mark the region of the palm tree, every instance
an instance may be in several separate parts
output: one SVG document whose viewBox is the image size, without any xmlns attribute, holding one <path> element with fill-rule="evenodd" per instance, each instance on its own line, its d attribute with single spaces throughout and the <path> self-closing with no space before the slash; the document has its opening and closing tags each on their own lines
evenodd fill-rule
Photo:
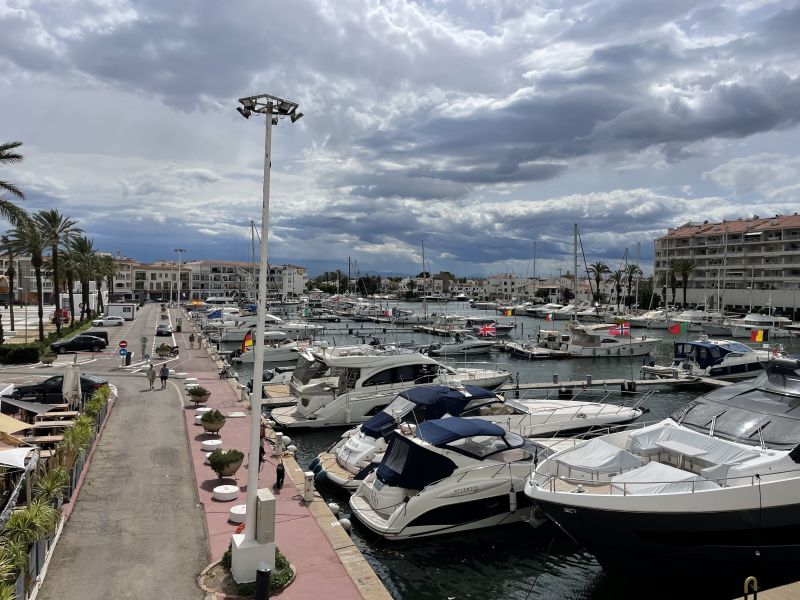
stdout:
<svg viewBox="0 0 800 600">
<path fill-rule="evenodd" d="M 68 299 L 70 310 L 70 325 L 73 325 L 75 321 L 75 313 L 74 290 L 76 267 L 74 256 L 69 246 L 63 253 L 60 260 L 63 273 L 65 288 L 68 292 Z"/>
<path fill-rule="evenodd" d="M 24 210 L 12 203 L 4 194 L 0 193 L 0 215 L 15 226 L 28 218 Z M 0 144 L 0 166 L 6 164 L 16 164 L 22 162 L 24 156 L 16 151 L 22 144 L 23 142 L 15 141 Z M 24 199 L 24 194 L 20 189 L 10 182 L 0 179 L 0 192 L 6 192 L 20 199 Z"/>
<path fill-rule="evenodd" d="M 674 259 L 671 264 L 671 268 L 676 277 L 680 277 L 682 289 L 683 289 L 683 306 L 686 307 L 687 303 L 687 294 L 688 280 L 696 268 L 696 262 L 691 259 Z"/>
<path fill-rule="evenodd" d="M 9 265 L 5 273 L 8 279 L 9 291 L 9 308 L 10 328 L 11 332 L 15 331 L 14 312 L 14 287 L 16 272 L 14 266 L 14 247 L 7 235 L 3 235 L 0 239 L 0 249 L 6 253 L 7 253 Z"/>
<path fill-rule="evenodd" d="M 606 263 L 599 261 L 592 264 L 588 268 L 589 272 L 595 280 L 596 284 L 595 300 L 599 302 L 601 298 L 600 287 L 604 275 L 612 272 Z"/>
<path fill-rule="evenodd" d="M 82 231 L 76 227 L 76 222 L 64 216 L 56 209 L 38 211 L 33 217 L 40 229 L 50 249 L 51 257 L 52 278 L 54 289 L 55 319 L 56 329 L 59 335 L 61 334 L 61 313 L 60 290 L 59 250 L 68 245 L 71 240 Z"/>
<path fill-rule="evenodd" d="M 113 302 L 114 277 L 116 276 L 118 270 L 116 260 L 110 255 L 103 255 L 99 257 L 99 268 L 97 274 L 98 278 L 97 283 L 98 291 L 103 278 L 105 278 L 107 284 L 109 301 Z"/>
<path fill-rule="evenodd" d="M 613 285 L 616 292 L 616 306 L 618 312 L 621 298 L 622 286 L 625 276 L 624 270 L 615 270 L 609 275 L 608 279 Z"/>
<path fill-rule="evenodd" d="M 631 294 L 631 290 L 633 286 L 633 282 L 634 278 L 642 275 L 643 273 L 639 266 L 634 264 L 628 264 L 624 270 L 627 284 L 626 289 L 626 298 L 630 298 Z"/>
<path fill-rule="evenodd" d="M 18 253 L 27 253 L 31 258 L 31 264 L 34 270 L 36 283 L 39 324 L 39 340 L 44 341 L 43 293 L 42 270 L 44 262 L 43 253 L 47 246 L 41 230 L 33 220 L 27 219 L 19 223 L 15 229 L 11 230 L 9 234 L 12 245 Z"/>
<path fill-rule="evenodd" d="M 671 289 L 672 305 L 675 306 L 675 299 L 676 295 L 677 281 L 674 270 L 670 266 L 669 277 L 669 285 Z"/>
<path fill-rule="evenodd" d="M 96 270 L 96 252 L 93 246 L 93 241 L 85 236 L 73 238 L 70 245 L 75 272 L 81 285 L 81 291 L 82 303 L 80 321 L 82 321 L 86 318 L 91 318 L 91 311 L 89 306 L 90 298 L 90 283 L 94 278 L 94 274 Z"/>
</svg>

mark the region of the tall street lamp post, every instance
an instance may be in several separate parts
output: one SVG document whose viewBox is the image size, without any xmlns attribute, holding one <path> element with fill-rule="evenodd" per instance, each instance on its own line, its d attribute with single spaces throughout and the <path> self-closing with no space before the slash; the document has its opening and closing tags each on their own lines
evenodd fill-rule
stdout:
<svg viewBox="0 0 800 600">
<path fill-rule="evenodd" d="M 177 296 L 177 304 L 180 308 L 181 298 L 181 274 L 182 254 L 186 252 L 186 250 L 181 248 L 177 248 L 174 250 L 178 255 L 178 261 Z M 171 300 L 171 292 L 170 294 L 170 302 Z"/>
<path fill-rule="evenodd" d="M 245 528 L 243 536 L 234 535 L 232 551 L 232 571 L 235 580 L 240 583 L 255 581 L 259 563 L 266 562 L 274 568 L 274 543 L 260 544 L 256 539 L 256 521 L 261 414 L 263 375 L 261 367 L 263 363 L 266 309 L 266 293 L 268 270 L 268 243 L 271 154 L 271 127 L 277 124 L 280 118 L 289 117 L 293 124 L 304 115 L 297 111 L 299 104 L 272 95 L 262 94 L 239 99 L 240 105 L 235 109 L 247 120 L 253 113 L 265 115 L 264 174 L 263 178 L 261 240 L 257 306 L 257 324 L 253 351 L 254 355 L 253 384 L 251 396 L 251 424 L 246 503 Z"/>
</svg>

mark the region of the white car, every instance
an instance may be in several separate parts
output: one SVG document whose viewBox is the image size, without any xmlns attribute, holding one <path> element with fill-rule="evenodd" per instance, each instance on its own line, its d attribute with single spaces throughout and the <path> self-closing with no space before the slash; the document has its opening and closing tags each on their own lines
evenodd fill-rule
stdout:
<svg viewBox="0 0 800 600">
<path fill-rule="evenodd" d="M 125 323 L 125 319 L 123 317 L 115 316 L 107 316 L 97 319 L 96 319 L 91 322 L 92 326 L 121 326 Z"/>
</svg>

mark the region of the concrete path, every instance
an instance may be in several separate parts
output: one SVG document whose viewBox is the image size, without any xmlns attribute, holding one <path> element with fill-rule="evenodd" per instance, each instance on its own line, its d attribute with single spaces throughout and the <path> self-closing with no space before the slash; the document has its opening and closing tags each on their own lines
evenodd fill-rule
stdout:
<svg viewBox="0 0 800 600">
<path fill-rule="evenodd" d="M 144 374 L 108 373 L 110 380 L 118 387 L 119 395 L 94 454 L 77 500 L 57 546 L 38 598 L 42 600 L 77 598 L 84 600 L 119 600 L 152 598 L 199 599 L 204 596 L 194 579 L 208 563 L 204 513 L 198 502 L 194 475 L 187 447 L 184 408 L 174 385 L 165 390 L 150 391 Z"/>
</svg>

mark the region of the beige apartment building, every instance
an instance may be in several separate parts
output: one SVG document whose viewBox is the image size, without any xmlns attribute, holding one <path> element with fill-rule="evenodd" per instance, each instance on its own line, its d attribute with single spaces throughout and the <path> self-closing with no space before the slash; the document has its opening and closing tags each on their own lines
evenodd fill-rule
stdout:
<svg viewBox="0 0 800 600">
<path fill-rule="evenodd" d="M 691 259 L 697 266 L 688 281 L 687 302 L 699 304 L 703 303 L 714 307 L 721 305 L 729 309 L 736 310 L 770 306 L 781 312 L 791 313 L 797 306 L 800 283 L 800 214 L 763 218 L 757 217 L 712 223 L 707 221 L 702 223 L 690 222 L 673 229 L 654 241 L 654 271 L 657 290 L 667 284 L 669 300 L 669 266 L 674 259 Z M 678 301 L 682 301 L 682 289 L 679 278 L 676 296 Z"/>
</svg>

